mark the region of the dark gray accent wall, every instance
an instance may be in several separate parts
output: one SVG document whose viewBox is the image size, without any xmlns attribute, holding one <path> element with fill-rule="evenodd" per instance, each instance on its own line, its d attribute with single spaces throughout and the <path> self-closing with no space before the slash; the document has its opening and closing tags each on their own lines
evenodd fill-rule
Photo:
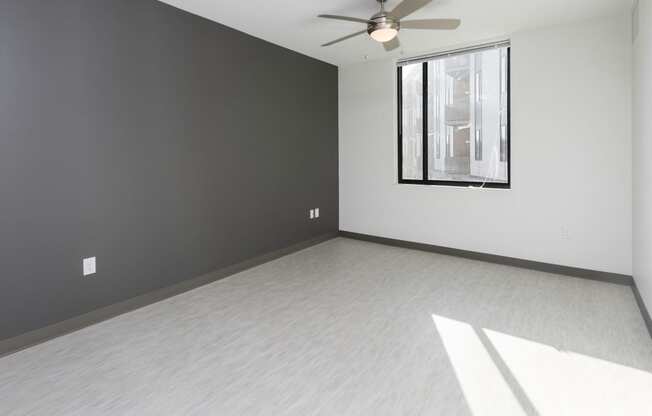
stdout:
<svg viewBox="0 0 652 416">
<path fill-rule="evenodd" d="M 0 339 L 5 339 L 180 282 L 338 229 L 337 116 L 337 68 L 151 0 L 7 0 L 0 2 Z M 82 257 L 98 256 L 98 275 L 82 278 Z M 320 207 L 321 220 L 308 221 L 308 208 Z"/>
</svg>

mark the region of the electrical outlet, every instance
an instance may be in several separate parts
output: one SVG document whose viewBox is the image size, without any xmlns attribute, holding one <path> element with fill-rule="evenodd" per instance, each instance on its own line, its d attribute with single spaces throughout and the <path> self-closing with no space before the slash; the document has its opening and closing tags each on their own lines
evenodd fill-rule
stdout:
<svg viewBox="0 0 652 416">
<path fill-rule="evenodd" d="M 309 217 L 310 219 L 314 219 L 315 217 L 315 210 L 313 209 L 312 208 L 309 212 Z"/>
<path fill-rule="evenodd" d="M 571 238 L 570 232 L 569 228 L 564 226 L 564 227 L 561 228 L 561 237 L 566 240 L 570 240 Z"/>
<path fill-rule="evenodd" d="M 87 258 L 83 259 L 83 275 L 85 276 L 92 275 L 96 273 L 96 257 L 89 257 L 91 258 Z"/>
<path fill-rule="evenodd" d="M 320 210 L 321 209 L 317 208 L 315 210 L 315 218 L 319 218 L 320 216 Z"/>
</svg>

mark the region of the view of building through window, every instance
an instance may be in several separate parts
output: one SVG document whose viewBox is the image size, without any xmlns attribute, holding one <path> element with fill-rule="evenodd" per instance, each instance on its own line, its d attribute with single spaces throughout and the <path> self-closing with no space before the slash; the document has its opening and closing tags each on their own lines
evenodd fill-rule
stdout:
<svg viewBox="0 0 652 416">
<path fill-rule="evenodd" d="M 422 168 L 423 158 L 422 152 L 423 148 L 423 73 L 421 64 L 416 64 L 403 67 L 403 83 L 402 87 L 403 103 L 402 117 L 403 139 L 403 178 L 408 179 L 423 179 L 423 172 Z"/>
<path fill-rule="evenodd" d="M 405 65 L 400 68 L 401 100 L 401 180 L 487 184 L 509 184 L 508 73 L 508 47 L 498 47 Z M 424 134 L 424 115 L 426 119 L 427 134 Z M 423 179 L 425 162 L 428 177 Z M 425 92 L 428 100 L 422 99 Z M 424 158 L 424 147 L 428 149 Z M 425 147 L 423 139 L 428 139 Z"/>
</svg>

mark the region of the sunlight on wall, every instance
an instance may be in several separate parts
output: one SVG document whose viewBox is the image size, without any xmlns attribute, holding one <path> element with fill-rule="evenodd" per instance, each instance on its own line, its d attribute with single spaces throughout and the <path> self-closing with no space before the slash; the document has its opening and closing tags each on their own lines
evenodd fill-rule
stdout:
<svg viewBox="0 0 652 416">
<path fill-rule="evenodd" d="M 652 414 L 652 373 L 569 351 L 561 351 L 548 345 L 482 328 L 475 328 L 468 323 L 434 315 L 433 319 L 470 409 L 474 415 L 490 414 L 511 415 L 519 414 L 562 415 L 606 415 Z"/>
</svg>

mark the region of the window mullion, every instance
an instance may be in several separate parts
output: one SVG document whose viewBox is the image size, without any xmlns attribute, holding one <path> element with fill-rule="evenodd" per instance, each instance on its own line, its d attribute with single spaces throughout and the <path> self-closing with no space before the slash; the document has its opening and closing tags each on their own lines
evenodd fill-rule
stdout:
<svg viewBox="0 0 652 416">
<path fill-rule="evenodd" d="M 429 177 L 428 170 L 428 70 L 428 63 L 423 61 L 422 68 L 422 124 L 423 122 L 422 131 L 422 180 L 427 181 Z"/>
<path fill-rule="evenodd" d="M 403 85 L 402 67 L 398 66 L 397 70 L 398 86 L 397 90 L 398 98 L 398 121 L 397 119 L 398 127 L 398 176 L 399 182 L 403 180 L 403 113 Z"/>
</svg>

